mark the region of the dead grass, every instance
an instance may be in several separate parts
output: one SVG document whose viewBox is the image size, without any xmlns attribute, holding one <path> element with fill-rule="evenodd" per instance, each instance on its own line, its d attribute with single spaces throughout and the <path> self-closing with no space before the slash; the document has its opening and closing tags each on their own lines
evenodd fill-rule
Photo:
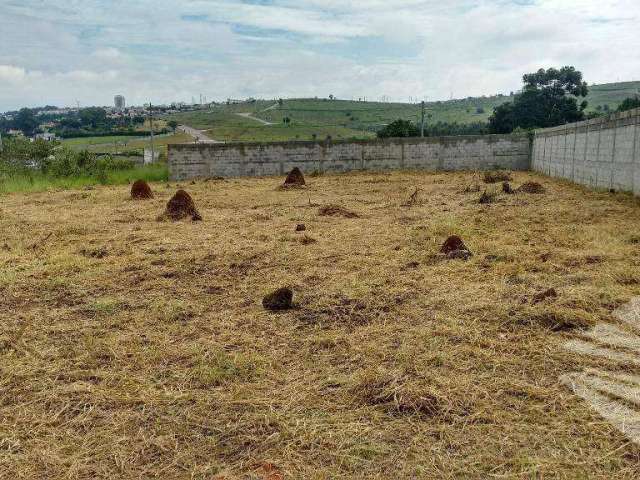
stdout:
<svg viewBox="0 0 640 480">
<path fill-rule="evenodd" d="M 203 181 L 187 187 L 205 221 L 155 222 L 155 217 L 180 185 L 152 185 L 156 197 L 145 202 L 129 201 L 129 187 L 99 187 L 89 191 L 6 195 L 0 203 L 0 478 L 227 478 L 387 479 L 392 478 L 639 478 L 640 447 L 632 445 L 558 382 L 558 376 L 581 365 L 577 356 L 560 348 L 561 343 L 595 322 L 612 321 L 611 311 L 639 292 L 640 245 L 631 234 L 640 231 L 639 201 L 625 195 L 592 192 L 531 174 L 513 173 L 515 186 L 534 180 L 545 186 L 547 195 L 500 195 L 500 202 L 480 206 L 477 193 L 464 193 L 464 186 L 475 182 L 471 174 L 391 173 L 314 177 L 305 191 L 275 191 L 280 179 L 231 179 L 212 186 Z M 262 295 L 285 284 L 294 288 L 296 309 L 272 314 L 261 307 Z M 468 261 L 433 261 L 444 239 L 459 234 L 474 254 Z M 347 219 L 318 214 L 318 205 L 336 205 L 359 216 Z M 303 222 L 318 242 L 306 242 L 293 230 Z M 418 188 L 421 200 L 408 209 L 400 204 Z M 531 299 L 551 286 L 558 292 L 537 302 Z"/>
</svg>

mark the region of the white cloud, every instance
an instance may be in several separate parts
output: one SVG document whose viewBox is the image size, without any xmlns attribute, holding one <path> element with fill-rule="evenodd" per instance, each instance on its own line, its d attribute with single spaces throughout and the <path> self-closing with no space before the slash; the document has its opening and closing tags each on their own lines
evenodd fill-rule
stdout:
<svg viewBox="0 0 640 480">
<path fill-rule="evenodd" d="M 274 5 L 252 4 L 235 0 L 68 0 L 63 4 L 53 0 L 0 0 L 3 16 L 0 47 L 0 110 L 38 104 L 74 104 L 77 98 L 84 104 L 110 104 L 114 93 L 124 93 L 129 103 L 187 100 L 202 93 L 211 99 L 254 95 L 268 97 L 334 94 L 344 98 L 388 96 L 400 100 L 427 95 L 432 99 L 507 92 L 520 88 L 522 74 L 537 68 L 573 64 L 592 82 L 640 79 L 640 55 L 637 45 L 637 26 L 640 19 L 640 3 L 636 0 L 538 0 L 529 2 L 500 0 L 275 0 Z"/>
<path fill-rule="evenodd" d="M 26 74 L 25 70 L 22 68 L 10 65 L 0 65 L 0 81 L 13 83 L 21 81 L 25 78 Z"/>
</svg>

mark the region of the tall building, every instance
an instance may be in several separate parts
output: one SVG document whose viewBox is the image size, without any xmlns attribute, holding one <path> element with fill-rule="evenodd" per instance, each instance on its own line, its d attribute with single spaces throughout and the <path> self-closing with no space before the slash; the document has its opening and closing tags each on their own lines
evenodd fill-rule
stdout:
<svg viewBox="0 0 640 480">
<path fill-rule="evenodd" d="M 114 100 L 115 108 L 121 111 L 125 109 L 125 97 L 121 95 L 115 95 Z"/>
</svg>

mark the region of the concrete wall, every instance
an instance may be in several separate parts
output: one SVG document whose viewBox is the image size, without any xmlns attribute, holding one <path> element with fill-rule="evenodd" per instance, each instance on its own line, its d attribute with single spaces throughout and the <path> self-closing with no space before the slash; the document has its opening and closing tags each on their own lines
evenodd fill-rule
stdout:
<svg viewBox="0 0 640 480">
<path fill-rule="evenodd" d="M 500 168 L 515 170 L 528 170 L 530 166 L 530 140 L 525 136 L 490 135 L 486 136 L 466 136 L 431 138 L 416 138 L 361 141 L 313 142 L 248 143 L 240 144 L 175 144 L 168 147 L 169 176 L 171 180 L 183 180 L 200 177 L 214 177 L 284 175 L 294 167 L 299 167 L 304 173 L 319 172 L 342 172 L 356 170 L 372 170 L 377 171 L 403 169 L 442 170 L 478 170 Z"/>
<path fill-rule="evenodd" d="M 536 131 L 532 151 L 532 169 L 550 176 L 564 178 L 590 187 L 628 191 L 640 196 L 640 108 L 587 121 Z"/>
</svg>

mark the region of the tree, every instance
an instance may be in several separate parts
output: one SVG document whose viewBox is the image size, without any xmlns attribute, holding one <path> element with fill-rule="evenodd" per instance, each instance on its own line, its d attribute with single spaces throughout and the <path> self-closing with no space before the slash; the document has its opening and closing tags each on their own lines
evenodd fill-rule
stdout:
<svg viewBox="0 0 640 480">
<path fill-rule="evenodd" d="M 417 126 L 410 121 L 406 120 L 398 119 L 377 132 L 377 136 L 380 138 L 411 137 L 416 137 L 420 135 L 420 132 Z"/>
<path fill-rule="evenodd" d="M 178 124 L 179 123 L 175 120 L 171 120 L 167 122 L 167 125 L 175 132 L 177 128 Z"/>
<path fill-rule="evenodd" d="M 103 125 L 107 123 L 107 119 L 106 112 L 104 109 L 97 107 L 91 107 L 82 109 L 79 113 L 80 122 L 85 126 L 93 128 Z"/>
<path fill-rule="evenodd" d="M 283 108 L 282 107 L 284 103 L 283 99 L 281 98 L 278 99 L 278 104 L 279 108 Z"/>
<path fill-rule="evenodd" d="M 329 97 L 330 100 L 334 100 L 334 98 L 335 98 L 333 94 L 330 94 Z"/>
<path fill-rule="evenodd" d="M 22 108 L 18 113 L 13 120 L 13 128 L 20 130 L 27 136 L 32 136 L 39 127 L 39 123 L 34 114 L 33 111 L 27 108 Z"/>
<path fill-rule="evenodd" d="M 621 112 L 630 110 L 636 108 L 640 108 L 640 96 L 635 96 L 637 97 L 631 97 L 626 99 L 621 103 L 617 109 L 618 112 Z"/>
<path fill-rule="evenodd" d="M 513 102 L 506 103 L 495 108 L 493 114 L 489 120 L 491 133 L 511 133 L 515 128 L 529 129 L 551 127 L 585 119 L 586 100 L 578 106 L 578 98 L 588 95 L 588 87 L 582 78 L 582 74 L 573 67 L 568 66 L 560 69 L 551 68 L 547 70 L 541 69 L 537 72 L 523 75 L 524 88 L 522 93 L 516 95 Z"/>
</svg>

